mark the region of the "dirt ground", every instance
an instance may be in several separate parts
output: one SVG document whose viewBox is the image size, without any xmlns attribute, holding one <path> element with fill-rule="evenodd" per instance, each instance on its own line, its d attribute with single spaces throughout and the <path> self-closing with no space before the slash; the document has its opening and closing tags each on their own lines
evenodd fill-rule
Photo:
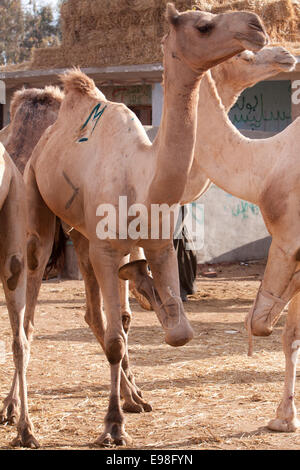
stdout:
<svg viewBox="0 0 300 470">
<path fill-rule="evenodd" d="M 268 420 L 274 417 L 283 387 L 284 373 L 284 358 L 281 345 L 281 334 L 285 319 L 284 313 L 270 338 L 255 338 L 253 358 L 247 357 L 247 337 L 243 322 L 257 291 L 264 267 L 262 261 L 244 265 L 217 266 L 217 278 L 197 277 L 197 294 L 189 297 L 185 307 L 195 332 L 195 339 L 186 346 L 176 349 L 163 343 L 163 333 L 154 313 L 143 311 L 133 298 L 131 303 L 134 314 L 129 343 L 129 347 L 132 369 L 145 397 L 153 406 L 152 413 L 126 414 L 126 429 L 133 439 L 133 449 L 300 449 L 300 433 L 289 434 L 270 432 L 266 427 Z M 36 326 L 28 377 L 30 411 L 37 436 L 43 449 L 88 449 L 101 432 L 109 396 L 109 368 L 103 353 L 84 321 L 85 303 L 83 281 L 52 281 L 43 282 L 37 309 Z M 0 365 L 0 394 L 2 400 L 8 393 L 13 372 L 11 349 L 11 334 L 3 294 L 1 289 L 0 318 L 1 339 L 6 345 L 6 362 Z M 0 427 L 0 449 L 6 449 L 17 432 L 13 426 Z"/>
</svg>

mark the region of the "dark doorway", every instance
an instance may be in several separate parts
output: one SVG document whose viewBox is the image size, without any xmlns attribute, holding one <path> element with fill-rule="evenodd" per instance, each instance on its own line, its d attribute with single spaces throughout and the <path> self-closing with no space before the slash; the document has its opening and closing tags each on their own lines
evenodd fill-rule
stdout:
<svg viewBox="0 0 300 470">
<path fill-rule="evenodd" d="M 129 107 L 136 115 L 143 125 L 152 125 L 152 106 L 148 105 L 138 105 L 134 106 L 129 106 Z"/>
</svg>

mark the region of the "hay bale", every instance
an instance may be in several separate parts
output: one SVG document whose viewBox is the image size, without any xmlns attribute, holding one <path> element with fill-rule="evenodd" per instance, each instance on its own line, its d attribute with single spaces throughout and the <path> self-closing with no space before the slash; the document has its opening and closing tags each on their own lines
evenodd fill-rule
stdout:
<svg viewBox="0 0 300 470">
<path fill-rule="evenodd" d="M 63 4 L 61 9 L 62 41 L 61 47 L 57 48 L 39 49 L 34 52 L 32 68 L 51 68 L 77 66 L 81 67 L 147 63 L 160 62 L 162 58 L 160 43 L 167 27 L 164 20 L 164 11 L 168 0 L 69 0 Z M 272 41 L 288 43 L 300 43 L 300 6 L 293 0 L 178 0 L 174 2 L 179 11 L 183 11 L 197 5 L 200 9 L 217 13 L 228 11 L 236 11 L 245 10 L 257 12 L 264 22 Z"/>
</svg>

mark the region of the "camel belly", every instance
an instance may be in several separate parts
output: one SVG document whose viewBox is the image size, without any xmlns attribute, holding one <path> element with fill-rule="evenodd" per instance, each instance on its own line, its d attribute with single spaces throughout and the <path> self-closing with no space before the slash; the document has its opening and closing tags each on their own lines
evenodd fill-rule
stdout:
<svg viewBox="0 0 300 470">
<path fill-rule="evenodd" d="M 82 199 L 83 195 L 82 187 L 78 178 L 66 170 L 51 169 L 53 171 L 45 171 L 41 168 L 36 173 L 36 180 L 41 195 L 46 204 L 54 214 L 73 227 L 76 227 L 80 232 L 83 228 L 84 224 L 83 201 Z"/>
</svg>

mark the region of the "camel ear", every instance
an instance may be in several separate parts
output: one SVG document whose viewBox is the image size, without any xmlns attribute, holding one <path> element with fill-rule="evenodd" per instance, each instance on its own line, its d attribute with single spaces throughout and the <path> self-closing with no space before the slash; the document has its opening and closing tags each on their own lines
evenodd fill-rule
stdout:
<svg viewBox="0 0 300 470">
<path fill-rule="evenodd" d="M 174 26 L 177 26 L 180 14 L 179 13 L 176 9 L 173 3 L 169 3 L 167 4 L 166 13 L 166 18 L 168 22 Z"/>
</svg>

